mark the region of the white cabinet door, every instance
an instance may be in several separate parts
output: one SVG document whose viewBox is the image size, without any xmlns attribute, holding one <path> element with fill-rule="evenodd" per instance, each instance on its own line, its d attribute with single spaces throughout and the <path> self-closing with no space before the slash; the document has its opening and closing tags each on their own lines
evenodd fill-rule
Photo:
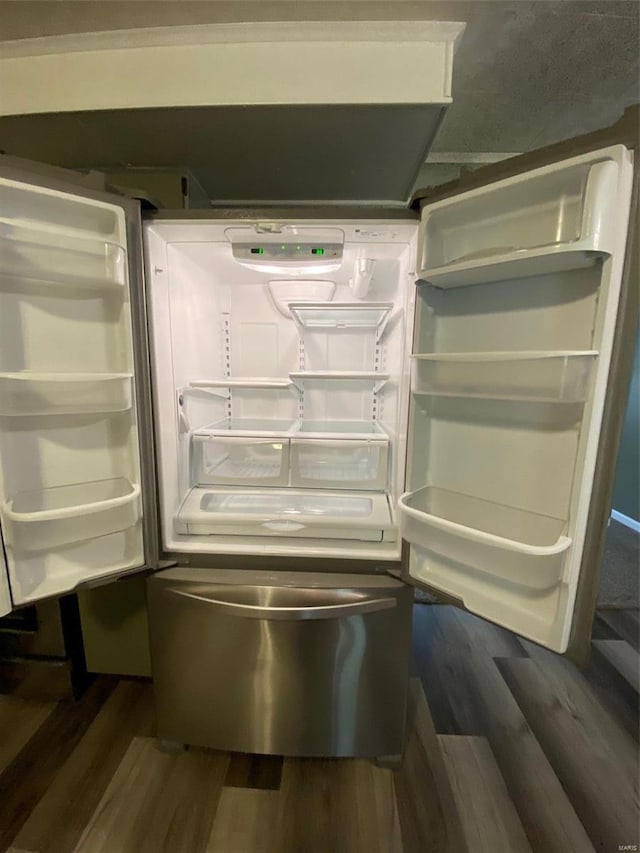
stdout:
<svg viewBox="0 0 640 853">
<path fill-rule="evenodd" d="M 137 258 L 130 257 L 137 220 L 137 204 L 109 195 L 61 185 L 54 179 L 29 179 L 29 172 L 8 168 L 0 171 L 0 476 L 0 520 L 13 602 L 17 605 L 66 592 L 85 582 L 97 582 L 145 566 L 142 497 L 143 476 L 139 438 L 147 415 L 142 411 L 145 395 L 136 366 L 140 356 L 134 353 L 134 325 L 138 325 L 135 302 L 140 298 L 132 286 Z"/>
<path fill-rule="evenodd" d="M 407 580 L 450 595 L 470 611 L 561 653 L 568 650 L 585 574 L 598 572 L 597 537 L 606 521 L 606 514 L 593 509 L 600 496 L 593 483 L 598 465 L 602 466 L 602 428 L 615 397 L 616 363 L 622 332 L 621 297 L 627 299 L 623 273 L 634 179 L 633 152 L 623 145 L 614 145 L 487 184 L 424 206 L 422 213 L 416 322 L 413 357 L 407 493 L 400 498 L 401 535 L 409 544 Z"/>
</svg>

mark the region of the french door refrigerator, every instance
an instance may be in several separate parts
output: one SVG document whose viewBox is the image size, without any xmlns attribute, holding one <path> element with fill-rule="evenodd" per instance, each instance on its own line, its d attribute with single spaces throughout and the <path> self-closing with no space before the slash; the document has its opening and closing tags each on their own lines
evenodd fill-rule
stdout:
<svg viewBox="0 0 640 853">
<path fill-rule="evenodd" d="M 180 737 L 171 726 L 182 670 L 191 685 L 208 677 L 199 665 L 199 647 L 220 648 L 231 662 L 217 693 L 273 710 L 286 707 L 290 680 L 260 675 L 271 696 L 258 698 L 253 668 L 263 665 L 264 643 L 275 642 L 272 662 L 296 658 L 293 670 L 344 684 L 334 703 L 298 691 L 286 725 L 313 715 L 313 702 L 338 721 L 339 731 L 320 745 L 255 737 L 224 744 L 217 733 L 194 734 L 191 742 L 303 754 L 377 754 L 401 751 L 410 627 L 409 585 L 424 588 L 562 654 L 593 615 L 585 612 L 583 593 L 597 572 L 597 541 L 606 522 L 595 478 L 612 463 L 607 419 L 623 397 L 617 377 L 632 328 L 623 309 L 630 292 L 624 273 L 634 181 L 633 150 L 612 143 L 429 202 L 418 218 L 409 211 L 348 210 L 327 215 L 213 211 L 153 215 L 141 225 L 137 202 L 82 190 L 7 168 L 0 179 L 0 518 L 5 566 L 0 574 L 1 611 L 146 568 L 158 571 L 150 583 L 153 654 L 162 734 Z M 394 701 L 386 737 L 353 734 Z M 218 626 L 249 616 L 254 631 L 235 645 Z M 243 667 L 243 649 L 257 637 L 251 664 Z M 184 656 L 165 665 L 176 646 Z M 334 663 L 323 668 L 322 647 Z"/>
</svg>

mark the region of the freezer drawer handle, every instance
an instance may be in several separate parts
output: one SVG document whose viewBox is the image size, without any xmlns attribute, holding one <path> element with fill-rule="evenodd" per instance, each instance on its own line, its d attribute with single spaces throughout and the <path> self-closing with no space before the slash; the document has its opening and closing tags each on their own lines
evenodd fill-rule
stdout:
<svg viewBox="0 0 640 853">
<path fill-rule="evenodd" d="M 252 605 L 226 600 L 218 593 L 214 596 L 190 593 L 183 590 L 170 588 L 168 592 L 173 595 L 210 604 L 230 615 L 248 618 L 274 620 L 314 620 L 345 617 L 395 608 L 397 599 L 391 597 L 370 599 L 364 598 L 359 601 L 316 606 L 287 607 Z"/>
</svg>

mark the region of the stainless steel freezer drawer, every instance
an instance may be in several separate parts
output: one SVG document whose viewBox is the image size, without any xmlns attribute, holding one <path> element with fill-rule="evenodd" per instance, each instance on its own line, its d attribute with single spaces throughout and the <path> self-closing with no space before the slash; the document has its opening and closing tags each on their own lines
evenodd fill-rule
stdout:
<svg viewBox="0 0 640 853">
<path fill-rule="evenodd" d="M 388 576 L 204 569 L 166 569 L 147 581 L 152 660 L 159 738 L 231 751 L 302 756 L 376 756 L 400 754 L 403 748 L 411 630 L 412 589 Z"/>
</svg>

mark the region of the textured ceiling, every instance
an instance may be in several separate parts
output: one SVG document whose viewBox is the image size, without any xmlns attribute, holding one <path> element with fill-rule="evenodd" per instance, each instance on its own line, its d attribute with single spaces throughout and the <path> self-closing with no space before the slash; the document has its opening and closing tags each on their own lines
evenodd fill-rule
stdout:
<svg viewBox="0 0 640 853">
<path fill-rule="evenodd" d="M 523 151 L 613 123 L 628 105 L 639 101 L 640 3 L 636 0 L 458 0 L 454 2 L 406 2 L 399 0 L 348 2 L 301 0 L 294 2 L 210 2 L 129 0 L 125 2 L 94 0 L 73 0 L 69 2 L 27 0 L 0 0 L 0 39 L 145 26 L 162 26 L 240 20 L 337 20 L 376 20 L 421 19 L 466 21 L 467 27 L 454 64 L 454 101 L 436 139 L 434 151 L 478 152 L 489 151 Z"/>
</svg>

